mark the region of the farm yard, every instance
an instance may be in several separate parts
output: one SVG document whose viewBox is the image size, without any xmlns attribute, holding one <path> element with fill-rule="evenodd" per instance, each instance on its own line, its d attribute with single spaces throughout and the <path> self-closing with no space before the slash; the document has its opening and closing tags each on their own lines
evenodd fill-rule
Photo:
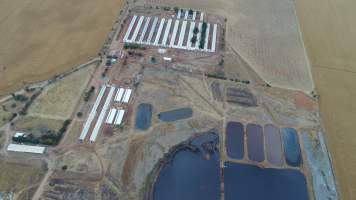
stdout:
<svg viewBox="0 0 356 200">
<path fill-rule="evenodd" d="M 1 20 L 0 31 L 0 95 L 7 94 L 20 88 L 31 82 L 35 82 L 49 79 L 90 59 L 96 57 L 107 37 L 123 4 L 123 0 L 110 0 L 102 2 L 99 4 L 94 0 L 82 0 L 78 1 L 74 4 L 66 1 L 43 1 L 39 0 L 29 1 L 15 0 L 13 1 L 0 1 L 0 22 Z"/>
<path fill-rule="evenodd" d="M 218 24 L 214 23 L 210 24 L 204 16 L 204 12 L 199 12 L 198 17 L 197 16 L 198 11 L 188 10 L 182 10 L 177 11 L 175 14 L 176 21 L 170 17 L 172 16 L 167 14 L 168 19 L 154 17 L 152 24 L 151 21 L 151 17 L 139 16 L 135 15 L 132 17 L 123 40 L 127 44 L 131 43 L 152 45 L 155 46 L 168 47 L 189 50 L 198 50 L 208 52 L 216 52 L 216 44 L 219 31 L 218 30 Z"/>
<path fill-rule="evenodd" d="M 23 190 L 3 190 L 17 196 L 38 199 L 133 199 L 150 200 L 162 198 L 175 200 L 188 199 L 196 194 L 193 199 L 242 198 L 253 194 L 256 200 L 260 194 L 272 198 L 305 200 L 317 198 L 334 199 L 338 196 L 331 165 L 323 139 L 324 130 L 319 115 L 317 94 L 311 92 L 314 88 L 307 57 L 299 30 L 293 3 L 270 0 L 263 2 L 240 0 L 236 2 L 218 0 L 219 5 L 212 1 L 184 1 L 179 5 L 173 0 L 163 0 L 163 6 L 139 1 L 127 2 L 118 22 L 110 32 L 108 38 L 115 32 L 114 40 L 109 39 L 99 57 L 87 62 L 96 64 L 78 66 L 73 73 L 67 72 L 43 82 L 29 86 L 11 95 L 4 105 L 5 114 L 12 113 L 18 114 L 5 126 L 0 128 L 2 135 L 0 139 L 6 142 L 0 152 L 0 156 L 26 162 L 25 157 L 41 165 L 46 172 L 41 181 Z M 256 180 L 264 186 L 270 182 L 266 176 L 283 185 L 283 191 L 274 185 L 268 185 L 268 193 L 260 186 L 252 194 L 241 186 L 239 192 L 233 188 L 235 183 L 251 189 L 258 183 L 247 185 L 248 181 Z M 27 150 L 12 152 L 9 147 L 35 149 L 28 143 L 44 150 L 39 155 Z M 235 170 L 242 170 L 246 171 L 239 177 Z M 172 187 L 175 183 L 182 187 Z M 322 179 L 313 178 L 322 175 Z M 260 15 L 256 16 L 256 9 Z"/>
</svg>

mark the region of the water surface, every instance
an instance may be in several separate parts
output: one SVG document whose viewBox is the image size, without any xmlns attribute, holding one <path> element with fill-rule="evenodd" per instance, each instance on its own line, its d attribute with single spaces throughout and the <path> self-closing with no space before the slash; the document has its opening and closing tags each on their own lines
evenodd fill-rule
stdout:
<svg viewBox="0 0 356 200">
<path fill-rule="evenodd" d="M 285 169 L 281 170 L 279 169 L 267 168 L 263 169 L 253 165 L 240 164 L 236 163 L 226 162 L 224 169 L 224 177 L 225 199 L 228 200 L 296 200 L 308 200 L 308 192 L 305 176 L 297 170 Z"/>
<path fill-rule="evenodd" d="M 198 151 L 196 151 L 186 148 L 178 151 L 173 157 L 171 161 L 162 168 L 155 184 L 154 185 L 154 189 L 153 200 L 215 200 L 220 198 L 220 178 L 219 157 L 219 153 L 216 147 L 218 144 L 218 135 L 210 133 L 198 137 L 189 143 Z M 208 154 L 209 159 L 205 159 Z"/>
<path fill-rule="evenodd" d="M 182 108 L 173 110 L 170 111 L 162 112 L 158 114 L 158 118 L 163 121 L 169 122 L 179 120 L 188 118 L 192 117 L 193 113 L 193 110 L 190 108 Z"/>
<path fill-rule="evenodd" d="M 226 131 L 226 139 L 225 144 L 226 142 L 227 153 L 229 157 L 236 159 L 242 159 L 244 155 L 244 127 L 242 123 L 238 122 L 230 122 L 227 124 Z"/>
<path fill-rule="evenodd" d="M 264 147 L 263 130 L 261 126 L 256 124 L 248 124 L 246 129 L 247 135 L 247 142 L 248 152 L 248 156 L 250 160 L 260 162 L 264 161 Z"/>
<path fill-rule="evenodd" d="M 136 114 L 136 118 L 135 123 L 136 129 L 142 130 L 146 130 L 151 126 L 152 110 L 152 106 L 151 104 L 147 104 L 143 103 L 138 106 Z"/>
</svg>

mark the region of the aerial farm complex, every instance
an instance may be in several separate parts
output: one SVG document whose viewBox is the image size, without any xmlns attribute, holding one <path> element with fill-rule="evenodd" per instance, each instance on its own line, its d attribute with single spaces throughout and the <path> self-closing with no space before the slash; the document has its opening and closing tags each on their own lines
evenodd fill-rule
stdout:
<svg viewBox="0 0 356 200">
<path fill-rule="evenodd" d="M 122 10 L 97 58 L 44 82 L 33 84 L 2 101 L 3 113 L 19 113 L 8 116 L 0 129 L 1 155 L 10 163 L 21 165 L 34 174 L 23 174 L 19 180 L 8 178 L 10 183 L 19 187 L 0 186 L 0 199 L 42 199 L 51 200 L 68 199 L 185 200 L 247 199 L 251 200 L 270 199 L 279 200 L 338 199 L 335 180 L 323 135 L 323 130 L 318 111 L 317 96 L 313 91 L 309 92 L 275 86 L 264 80 L 230 43 L 226 35 L 228 17 L 196 9 L 162 5 L 136 4 L 128 2 Z"/>
</svg>

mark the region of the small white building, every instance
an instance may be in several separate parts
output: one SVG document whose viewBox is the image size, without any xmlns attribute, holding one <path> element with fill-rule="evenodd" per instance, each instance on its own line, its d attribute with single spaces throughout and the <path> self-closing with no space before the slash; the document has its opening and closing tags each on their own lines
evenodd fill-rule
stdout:
<svg viewBox="0 0 356 200">
<path fill-rule="evenodd" d="M 16 132 L 14 136 L 15 138 L 22 137 L 26 137 L 26 134 L 22 132 Z"/>
<path fill-rule="evenodd" d="M 19 152 L 26 153 L 43 154 L 44 154 L 45 151 L 45 147 L 37 146 L 28 145 L 18 144 L 10 144 L 7 149 L 7 151 Z"/>
<path fill-rule="evenodd" d="M 170 57 L 163 57 L 164 61 L 172 62 L 170 61 L 172 61 L 172 58 Z"/>
</svg>

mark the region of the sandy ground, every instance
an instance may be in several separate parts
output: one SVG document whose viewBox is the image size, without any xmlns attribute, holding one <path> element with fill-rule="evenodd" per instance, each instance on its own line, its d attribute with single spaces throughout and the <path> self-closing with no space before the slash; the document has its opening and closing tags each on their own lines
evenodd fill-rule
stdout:
<svg viewBox="0 0 356 200">
<path fill-rule="evenodd" d="M 354 127 L 356 116 L 356 36 L 356 15 L 354 11 L 356 6 L 356 2 L 352 0 L 326 1 L 318 0 L 312 2 L 305 0 L 299 0 L 297 3 L 297 11 L 301 26 L 306 47 L 313 66 L 313 74 L 317 89 L 320 95 L 320 101 L 321 111 L 324 122 L 326 128 L 327 142 L 331 153 L 336 174 L 336 178 L 339 185 L 342 198 L 346 200 L 356 199 L 356 174 L 354 170 L 356 166 L 356 158 L 354 154 L 356 151 L 356 140 L 354 134 L 355 130 Z"/>
<path fill-rule="evenodd" d="M 184 7 L 194 8 L 221 15 L 227 17 L 227 41 L 265 81 L 272 85 L 280 87 L 305 91 L 311 91 L 314 87 L 311 75 L 309 63 L 304 49 L 302 40 L 298 26 L 298 22 L 295 13 L 295 7 L 293 1 L 275 0 L 260 1 L 256 0 L 213 0 L 199 0 L 195 1 L 185 0 L 180 0 L 178 5 L 175 0 L 161 0 L 162 3 Z"/>
<path fill-rule="evenodd" d="M 18 89 L 23 86 L 25 82 L 30 82 L 48 79 L 55 75 L 63 72 L 96 56 L 105 40 L 114 23 L 123 2 L 122 0 L 111 0 L 103 1 L 99 3 L 94 0 L 79 0 L 74 3 L 66 1 L 49 1 L 37 0 L 31 1 L 16 0 L 12 1 L 0 1 L 0 8 L 0 95 Z"/>
</svg>

